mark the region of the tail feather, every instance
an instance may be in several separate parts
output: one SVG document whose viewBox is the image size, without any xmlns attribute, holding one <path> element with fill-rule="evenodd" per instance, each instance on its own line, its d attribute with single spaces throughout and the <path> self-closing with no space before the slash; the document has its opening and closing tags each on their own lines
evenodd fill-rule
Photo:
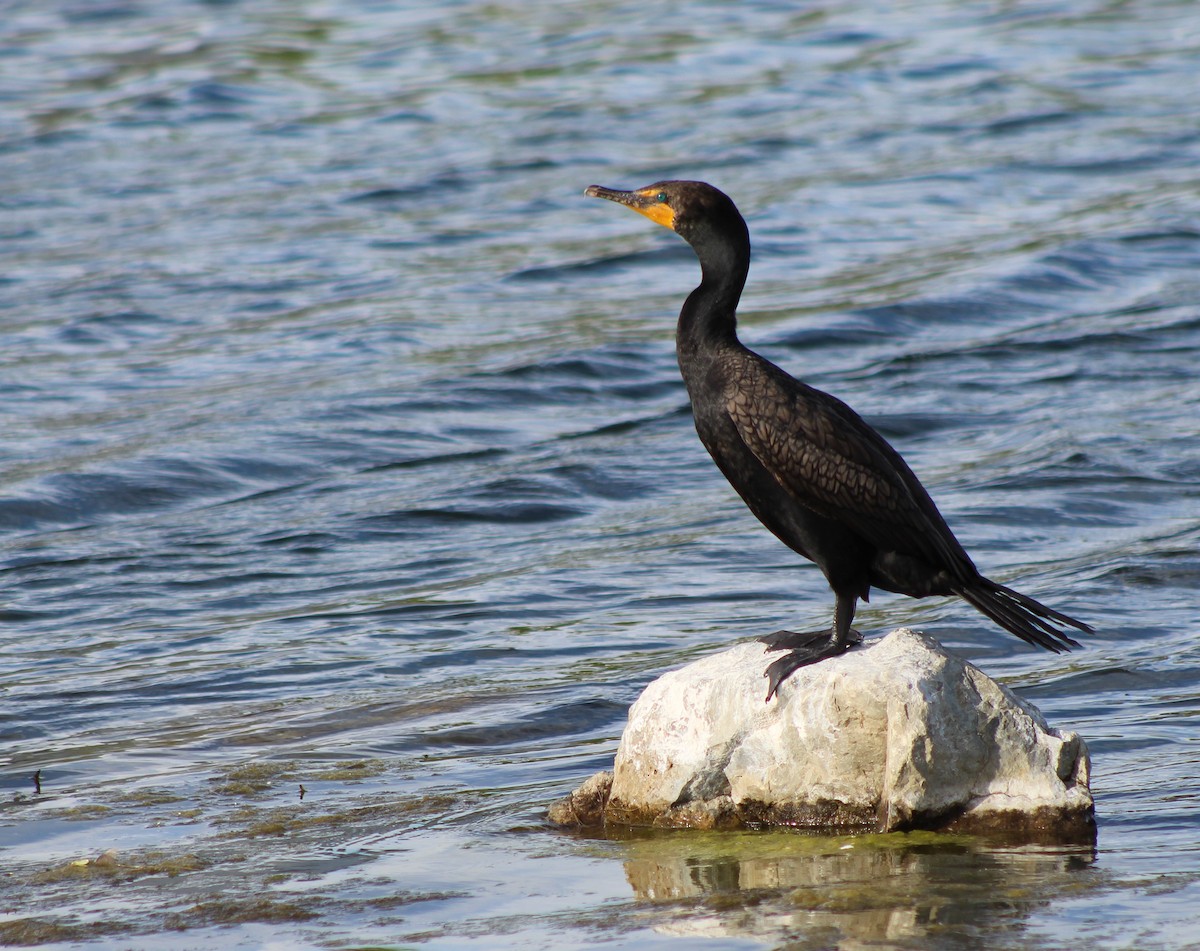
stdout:
<svg viewBox="0 0 1200 951">
<path fill-rule="evenodd" d="M 983 614 L 1008 631 L 1028 643 L 1059 653 L 1081 645 L 1062 630 L 1061 625 L 1070 626 L 1088 634 L 1095 633 L 1090 626 L 1044 605 L 1032 598 L 985 578 L 980 577 L 955 592 Z"/>
</svg>

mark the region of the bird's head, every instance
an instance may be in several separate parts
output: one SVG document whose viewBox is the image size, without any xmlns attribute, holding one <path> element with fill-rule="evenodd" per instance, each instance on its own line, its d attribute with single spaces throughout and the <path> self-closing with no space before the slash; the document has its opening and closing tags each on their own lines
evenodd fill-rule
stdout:
<svg viewBox="0 0 1200 951">
<path fill-rule="evenodd" d="M 732 200 L 717 188 L 703 182 L 671 180 L 659 182 L 639 189 L 624 191 L 593 185 L 584 190 L 586 196 L 604 198 L 627 206 L 657 223 L 673 230 L 695 247 L 716 237 L 744 237 L 746 233 L 745 223 Z"/>
</svg>

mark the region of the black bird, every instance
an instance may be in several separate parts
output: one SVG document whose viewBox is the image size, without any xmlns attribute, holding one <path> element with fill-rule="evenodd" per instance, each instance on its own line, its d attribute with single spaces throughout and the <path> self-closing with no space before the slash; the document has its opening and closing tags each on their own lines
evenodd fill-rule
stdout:
<svg viewBox="0 0 1200 951">
<path fill-rule="evenodd" d="M 910 468 L 888 442 L 845 403 L 800 381 L 744 346 L 736 335 L 736 310 L 749 268 L 750 244 L 747 225 L 732 200 L 709 183 L 665 180 L 630 192 L 591 185 L 584 194 L 618 202 L 675 231 L 693 247 L 702 268 L 702 279 L 683 305 L 677 324 L 677 355 L 701 442 L 751 511 L 775 536 L 821 569 L 837 599 L 831 630 L 810 633 L 778 632 L 763 638 L 769 649 L 790 651 L 767 667 L 768 701 L 796 669 L 843 653 L 862 638 L 851 626 L 859 597 L 866 602 L 873 587 L 914 597 L 957 595 L 1018 638 L 1056 653 L 1080 646 L 1059 625 L 1093 633 L 1089 626 L 981 575 Z"/>
</svg>

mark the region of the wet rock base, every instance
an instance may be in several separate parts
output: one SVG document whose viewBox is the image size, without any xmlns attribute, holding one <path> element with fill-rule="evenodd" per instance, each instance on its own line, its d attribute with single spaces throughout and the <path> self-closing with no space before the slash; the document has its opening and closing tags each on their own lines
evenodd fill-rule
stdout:
<svg viewBox="0 0 1200 951">
<path fill-rule="evenodd" d="M 768 704 L 763 672 L 771 657 L 758 642 L 745 643 L 667 674 L 650 684 L 632 707 L 612 772 L 599 773 L 549 809 L 550 822 L 580 828 L 615 826 L 717 829 L 774 827 L 891 832 L 917 829 L 992 834 L 1063 843 L 1094 841 L 1095 825 L 1087 746 L 1075 732 L 1051 729 L 1037 709 L 924 635 L 903 628 L 878 641 L 796 672 Z"/>
</svg>

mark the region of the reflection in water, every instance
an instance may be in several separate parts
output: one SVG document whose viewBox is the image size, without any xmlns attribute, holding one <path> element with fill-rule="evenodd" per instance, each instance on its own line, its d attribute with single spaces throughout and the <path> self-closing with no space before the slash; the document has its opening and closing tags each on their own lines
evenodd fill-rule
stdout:
<svg viewBox="0 0 1200 951">
<path fill-rule="evenodd" d="M 691 832 L 638 838 L 627 842 L 626 874 L 637 900 L 678 905 L 679 911 L 664 928 L 672 933 L 711 937 L 810 940 L 842 946 L 880 943 L 922 946 L 927 942 L 1009 935 L 1022 928 L 1031 912 L 1068 892 L 1075 896 L 1102 883 L 1092 866 L 1096 854 L 1092 848 L 1001 847 L 976 839 L 928 834 L 818 837 L 795 833 L 700 834 Z"/>
</svg>

